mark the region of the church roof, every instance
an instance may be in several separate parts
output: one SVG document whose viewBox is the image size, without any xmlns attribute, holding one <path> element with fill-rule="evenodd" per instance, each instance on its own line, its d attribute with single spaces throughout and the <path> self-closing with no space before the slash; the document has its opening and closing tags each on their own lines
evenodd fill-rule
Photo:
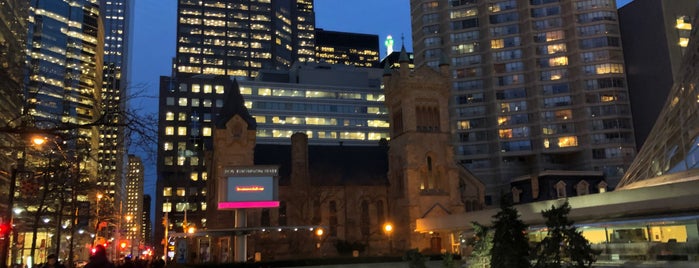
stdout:
<svg viewBox="0 0 699 268">
<path fill-rule="evenodd" d="M 226 123 L 237 114 L 248 124 L 248 130 L 256 130 L 256 121 L 250 114 L 247 108 L 244 104 L 244 99 L 241 93 L 237 80 L 234 79 L 232 82 L 226 83 L 226 96 L 224 100 L 224 103 L 216 120 L 216 127 L 220 129 L 226 128 Z"/>
<path fill-rule="evenodd" d="M 369 186 L 388 185 L 388 148 L 384 146 L 312 146 L 308 146 L 309 175 L 311 184 L 319 186 L 347 186 L 352 185 Z M 256 165 L 279 165 L 280 185 L 289 185 L 291 173 L 291 145 L 257 144 L 255 148 L 255 157 L 254 161 Z"/>
</svg>

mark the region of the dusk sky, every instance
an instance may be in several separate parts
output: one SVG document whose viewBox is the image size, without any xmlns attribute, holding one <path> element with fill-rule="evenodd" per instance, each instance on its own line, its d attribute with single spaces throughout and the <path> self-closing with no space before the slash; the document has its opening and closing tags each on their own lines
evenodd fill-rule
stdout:
<svg viewBox="0 0 699 268">
<path fill-rule="evenodd" d="M 175 56 L 176 22 L 177 0 L 137 0 L 135 5 L 135 16 L 131 58 L 133 65 L 131 69 L 130 88 L 139 91 L 143 91 L 149 97 L 132 100 L 131 105 L 139 108 L 142 113 L 157 113 L 158 99 L 158 82 L 161 75 L 170 75 L 171 69 L 171 60 Z M 385 56 L 386 51 L 382 44 L 387 35 L 392 35 L 394 40 L 394 49 L 398 50 L 402 44 L 400 35 L 404 36 L 406 49 L 412 52 L 412 47 L 409 0 L 315 0 L 316 27 L 331 31 L 352 32 L 378 35 L 381 46 L 381 57 Z M 136 152 L 129 152 L 141 156 L 144 160 L 144 164 L 146 180 L 145 189 L 146 194 L 154 195 L 156 173 L 155 156 L 151 157 L 152 161 L 146 160 L 148 157 Z M 632 0 L 618 0 L 617 6 L 623 6 Z"/>
</svg>

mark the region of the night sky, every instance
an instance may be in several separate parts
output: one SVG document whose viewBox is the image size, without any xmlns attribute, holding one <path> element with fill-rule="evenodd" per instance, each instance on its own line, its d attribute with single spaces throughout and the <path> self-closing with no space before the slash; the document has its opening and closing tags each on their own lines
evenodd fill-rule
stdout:
<svg viewBox="0 0 699 268">
<path fill-rule="evenodd" d="M 136 0 L 132 48 L 131 49 L 132 64 L 129 88 L 135 91 L 144 92 L 148 97 L 140 98 L 131 101 L 130 105 L 137 108 L 142 113 L 157 114 L 158 98 L 157 100 L 159 75 L 170 75 L 171 59 L 175 56 L 176 22 L 176 11 L 177 1 L 169 0 Z M 352 32 L 378 35 L 382 44 L 387 35 L 392 35 L 394 40 L 394 49 L 398 51 L 402 43 L 400 36 L 404 36 L 406 49 L 412 52 L 409 0 L 315 0 L 316 27 L 331 31 Z M 147 157 L 138 152 L 129 152 L 141 156 L 144 160 L 144 164 L 146 180 L 145 189 L 146 194 L 154 195 L 155 187 L 156 171 L 155 163 L 146 160 Z M 626 4 L 632 0 L 619 0 L 616 5 L 620 7 Z M 381 45 L 381 58 L 385 55 L 385 48 Z M 155 155 L 150 158 L 155 159 Z"/>
</svg>

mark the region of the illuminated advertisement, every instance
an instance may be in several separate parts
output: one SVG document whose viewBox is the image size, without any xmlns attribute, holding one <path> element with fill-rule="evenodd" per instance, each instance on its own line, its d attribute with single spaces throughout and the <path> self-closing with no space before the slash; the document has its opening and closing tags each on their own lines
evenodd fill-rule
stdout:
<svg viewBox="0 0 699 268">
<path fill-rule="evenodd" d="M 236 167 L 223 169 L 223 176 L 220 182 L 220 199 L 218 205 L 219 209 L 258 208 L 278 207 L 279 205 L 277 190 L 278 186 L 278 182 L 277 173 L 278 167 L 274 166 L 250 166 L 248 167 Z"/>
</svg>

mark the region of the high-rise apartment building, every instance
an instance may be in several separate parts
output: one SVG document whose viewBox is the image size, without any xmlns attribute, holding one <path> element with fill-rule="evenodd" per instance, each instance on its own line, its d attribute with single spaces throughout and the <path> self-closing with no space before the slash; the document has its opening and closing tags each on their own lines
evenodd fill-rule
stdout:
<svg viewBox="0 0 699 268">
<path fill-rule="evenodd" d="M 123 214 L 126 218 L 125 225 L 127 243 L 133 251 L 134 249 L 138 252 L 139 245 L 144 242 L 143 224 L 144 184 L 144 168 L 140 157 L 133 155 L 128 155 L 128 165 L 126 177 L 127 182 L 126 187 L 125 209 Z"/>
<path fill-rule="evenodd" d="M 100 190 L 114 198 L 115 204 L 126 203 L 126 184 L 124 170 L 125 144 L 124 127 L 118 126 L 118 122 L 123 122 L 123 115 L 122 111 L 126 110 L 127 91 L 128 83 L 130 34 L 133 23 L 132 9 L 134 5 L 133 0 L 99 0 L 100 17 L 104 27 L 104 54 L 102 70 L 102 82 L 100 94 L 101 108 L 106 117 L 105 121 L 111 124 L 100 126 L 98 159 L 99 169 L 97 184 Z"/>
<path fill-rule="evenodd" d="M 151 209 L 151 195 L 143 195 L 142 211 L 141 216 L 141 226 L 140 226 L 142 237 L 142 244 L 149 246 L 157 246 L 153 240 L 152 230 Z"/>
<path fill-rule="evenodd" d="M 633 117 L 636 146 L 640 149 L 656 121 L 671 88 L 680 71 L 680 63 L 688 43 L 697 4 L 697 0 L 678 0 L 672 1 L 650 0 L 635 0 L 620 8 L 618 13 L 625 61 L 627 73 L 627 79 Z"/>
<path fill-rule="evenodd" d="M 379 43 L 378 35 L 329 31 L 321 29 L 316 29 L 315 35 L 316 53 L 316 59 L 319 61 L 324 61 L 328 63 L 350 65 L 361 67 L 377 67 L 379 63 Z"/>
<path fill-rule="evenodd" d="M 513 178 L 546 170 L 602 170 L 610 186 L 614 186 L 625 171 L 636 153 L 615 0 L 511 0 L 497 1 L 455 0 L 447 1 L 425 0 L 411 0 L 413 39 L 416 66 L 427 65 L 436 68 L 442 58 L 450 60 L 452 77 L 451 124 L 455 134 L 454 143 L 458 161 L 483 180 L 487 188 L 486 204 L 494 204 L 502 192 L 509 192 L 507 185 Z"/>
<path fill-rule="evenodd" d="M 314 53 L 314 16 L 312 0 L 296 0 L 292 1 L 280 0 L 263 1 L 243 0 L 228 1 L 212 0 L 187 0 L 178 2 L 176 68 L 178 76 L 197 74 L 205 74 L 256 77 L 258 69 L 287 69 L 295 61 L 313 61 Z"/>
</svg>

